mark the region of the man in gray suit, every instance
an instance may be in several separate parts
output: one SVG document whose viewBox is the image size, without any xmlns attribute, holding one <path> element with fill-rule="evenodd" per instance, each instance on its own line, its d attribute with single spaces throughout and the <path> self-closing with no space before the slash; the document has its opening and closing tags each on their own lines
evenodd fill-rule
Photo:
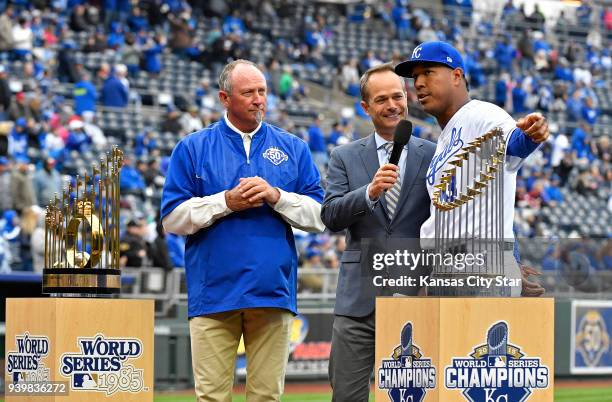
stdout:
<svg viewBox="0 0 612 402">
<path fill-rule="evenodd" d="M 417 245 L 421 225 L 430 215 L 430 200 L 425 184 L 427 169 L 435 151 L 435 143 L 412 137 L 402 151 L 398 166 L 387 163 L 389 151 L 385 144 L 392 141 L 396 124 L 406 116 L 407 104 L 404 82 L 394 71 L 390 63 L 371 68 L 361 78 L 361 105 L 371 118 L 376 132 L 367 137 L 339 147 L 332 152 L 327 175 L 328 184 L 321 214 L 323 222 L 332 231 L 346 230 L 346 249 L 342 256 L 336 299 L 329 372 L 334 402 L 367 402 L 374 362 L 375 336 L 375 297 L 379 295 L 392 295 L 395 290 L 373 285 L 373 276 L 380 275 L 389 278 L 391 274 L 388 270 L 373 272 L 371 256 L 373 251 L 394 252 L 393 242 L 409 247 L 409 239 Z M 420 291 L 417 287 L 401 288 L 401 294 L 416 295 Z M 406 270 L 401 273 L 416 276 L 424 272 Z"/>
</svg>

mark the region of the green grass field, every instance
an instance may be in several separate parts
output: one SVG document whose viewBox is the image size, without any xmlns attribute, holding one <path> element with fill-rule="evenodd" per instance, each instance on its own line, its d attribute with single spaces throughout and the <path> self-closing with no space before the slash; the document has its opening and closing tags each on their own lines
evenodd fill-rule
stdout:
<svg viewBox="0 0 612 402">
<path fill-rule="evenodd" d="M 555 391 L 554 402 L 612 402 L 612 388 L 598 388 L 594 389 L 559 389 Z M 282 397 L 282 402 L 328 402 L 332 399 L 330 394 L 289 394 Z M 155 397 L 154 402 L 194 402 L 195 398 L 191 396 L 165 395 L 160 395 Z M 233 402 L 245 402 L 245 397 L 241 395 L 233 397 Z M 369 400 L 373 402 L 373 396 Z M 1 398 L 0 402 L 5 402 Z"/>
</svg>

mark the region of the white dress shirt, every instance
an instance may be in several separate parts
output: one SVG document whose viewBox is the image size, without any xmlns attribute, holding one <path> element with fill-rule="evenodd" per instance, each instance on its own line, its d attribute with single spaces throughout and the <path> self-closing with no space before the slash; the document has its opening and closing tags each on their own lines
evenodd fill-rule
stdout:
<svg viewBox="0 0 612 402">
<path fill-rule="evenodd" d="M 379 167 L 383 166 L 384 164 L 388 163 L 390 154 L 386 150 L 384 146 L 388 141 L 383 138 L 377 133 L 375 131 L 374 135 L 379 163 Z M 407 156 L 407 150 L 408 144 L 406 144 L 402 150 L 399 161 L 398 161 L 400 180 L 403 184 L 404 172 L 404 168 Z M 369 190 L 371 183 L 366 187 L 366 200 L 370 209 L 373 209 L 379 200 L 379 198 L 372 200 L 369 197 Z"/>
</svg>

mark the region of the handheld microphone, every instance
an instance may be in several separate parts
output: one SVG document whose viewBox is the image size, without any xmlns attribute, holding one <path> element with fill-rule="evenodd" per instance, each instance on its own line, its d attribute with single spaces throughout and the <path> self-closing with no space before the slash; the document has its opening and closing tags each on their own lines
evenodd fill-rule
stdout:
<svg viewBox="0 0 612 402">
<path fill-rule="evenodd" d="M 402 150 L 405 145 L 409 142 L 412 132 L 412 124 L 410 121 L 402 119 L 397 125 L 394 132 L 393 145 L 389 160 L 390 164 L 398 165 Z"/>
</svg>

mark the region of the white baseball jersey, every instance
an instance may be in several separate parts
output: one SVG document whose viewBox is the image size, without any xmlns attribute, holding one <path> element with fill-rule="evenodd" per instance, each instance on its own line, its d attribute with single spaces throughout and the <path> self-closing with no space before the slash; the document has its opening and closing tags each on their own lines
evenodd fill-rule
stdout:
<svg viewBox="0 0 612 402">
<path fill-rule="evenodd" d="M 427 175 L 427 188 L 431 199 L 433 200 L 434 185 L 439 184 L 444 171 L 453 167 L 449 162 L 455 158 L 455 154 L 472 141 L 493 129 L 498 127 L 503 130 L 506 145 L 511 134 L 516 128 L 516 122 L 505 110 L 491 103 L 475 100 L 471 100 L 459 109 L 453 116 L 444 128 L 438 140 L 435 154 L 430 164 Z M 488 207 L 479 203 L 480 197 L 477 196 L 470 204 L 476 206 L 468 208 L 466 203 L 453 214 L 455 232 L 445 237 L 458 238 L 485 238 L 498 237 L 491 234 L 495 225 L 478 218 L 484 215 L 484 208 Z M 504 164 L 503 205 L 503 223 L 504 239 L 509 240 L 514 239 L 513 230 L 513 225 L 516 179 L 516 173 L 524 159 L 506 155 Z M 435 234 L 435 219 L 434 215 L 435 207 L 432 201 L 431 208 L 431 215 L 423 224 L 421 228 L 421 239 L 433 238 Z M 463 177 L 466 182 L 473 183 L 473 174 L 468 172 L 466 176 L 457 176 L 456 188 L 461 188 Z M 470 158 L 472 163 L 479 163 L 481 159 Z"/>
</svg>

